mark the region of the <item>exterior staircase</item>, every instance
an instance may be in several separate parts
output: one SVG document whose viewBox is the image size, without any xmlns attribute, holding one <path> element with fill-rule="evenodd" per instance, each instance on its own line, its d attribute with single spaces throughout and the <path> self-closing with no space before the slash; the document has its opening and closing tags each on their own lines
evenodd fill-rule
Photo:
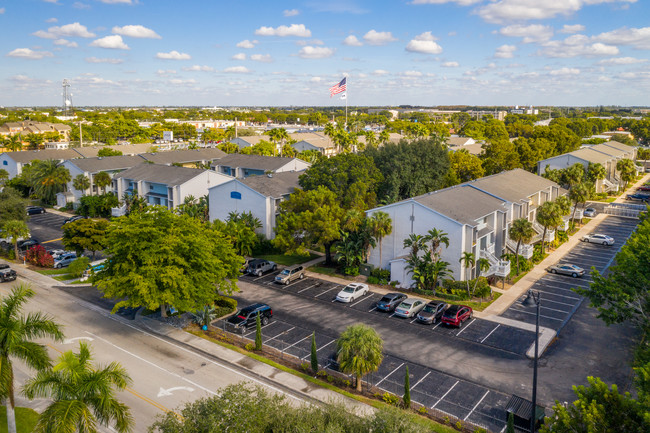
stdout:
<svg viewBox="0 0 650 433">
<path fill-rule="evenodd" d="M 523 258 L 529 259 L 533 257 L 535 238 L 537 238 L 537 242 L 541 240 L 541 234 L 537 234 L 533 240 L 530 244 L 520 243 L 518 255 L 525 257 Z M 507 248 L 511 250 L 513 254 L 516 252 L 517 242 L 507 238 L 506 244 Z"/>
<path fill-rule="evenodd" d="M 111 208 L 111 216 L 113 217 L 117 217 L 126 215 L 126 204 L 125 204 L 120 207 L 115 207 Z"/>
<path fill-rule="evenodd" d="M 533 227 L 535 231 L 540 235 L 539 239 L 541 242 L 541 236 L 543 235 L 544 231 L 544 227 L 540 225 L 537 221 L 533 221 Z M 555 230 L 550 230 L 549 228 L 546 233 L 546 237 L 545 241 L 550 242 L 554 240 L 555 238 Z"/>
<path fill-rule="evenodd" d="M 479 253 L 479 258 L 483 258 L 488 260 L 490 267 L 485 276 L 495 275 L 501 277 L 507 277 L 510 273 L 510 261 L 497 259 L 492 253 L 486 250 L 481 249 Z"/>
<path fill-rule="evenodd" d="M 603 179 L 603 184 L 605 191 L 612 192 L 614 192 L 618 191 L 619 187 L 620 186 L 616 183 L 613 183 L 607 179 Z"/>
</svg>

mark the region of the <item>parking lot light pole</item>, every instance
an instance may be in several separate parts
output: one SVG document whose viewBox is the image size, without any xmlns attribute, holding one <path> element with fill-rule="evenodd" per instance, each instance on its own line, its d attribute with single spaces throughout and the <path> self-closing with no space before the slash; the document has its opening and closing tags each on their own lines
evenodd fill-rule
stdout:
<svg viewBox="0 0 650 433">
<path fill-rule="evenodd" d="M 522 304 L 524 306 L 529 307 L 536 306 L 536 317 L 535 340 L 534 363 L 532 399 L 532 407 L 530 431 L 531 433 L 535 433 L 536 417 L 536 404 L 537 382 L 538 356 L 539 330 L 540 307 L 541 301 L 541 295 L 539 292 L 535 292 L 529 289 L 526 297 Z"/>
</svg>

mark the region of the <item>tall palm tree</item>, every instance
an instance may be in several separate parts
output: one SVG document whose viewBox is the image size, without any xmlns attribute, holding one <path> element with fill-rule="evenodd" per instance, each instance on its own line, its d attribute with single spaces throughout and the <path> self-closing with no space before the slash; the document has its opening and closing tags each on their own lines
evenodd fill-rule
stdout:
<svg viewBox="0 0 650 433">
<path fill-rule="evenodd" d="M 472 295 L 474 294 L 477 287 L 478 286 L 479 278 L 482 272 L 485 272 L 489 270 L 490 266 L 490 264 L 488 260 L 484 258 L 479 258 L 477 262 L 477 273 L 473 289 L 472 290 Z M 492 291 L 490 285 L 490 296 L 492 296 Z"/>
<path fill-rule="evenodd" d="M 573 211 L 571 219 L 573 222 L 575 219 L 575 214 L 577 210 L 579 204 L 585 203 L 591 197 L 590 184 L 587 182 L 582 182 L 573 186 L 569 191 L 569 198 L 573 203 Z"/>
<path fill-rule="evenodd" d="M 39 433 L 52 432 L 52 433 L 65 432 L 94 433 L 98 432 L 98 424 L 108 427 L 112 422 L 116 431 L 121 433 L 132 432 L 134 425 L 134 420 L 128 407 L 116 398 L 115 391 L 124 390 L 131 382 L 129 375 L 119 363 L 114 362 L 106 366 L 95 367 L 91 362 L 92 356 L 88 344 L 81 342 L 78 354 L 68 351 L 62 354 L 54 368 L 41 371 L 33 378 L 27 381 L 23 389 L 23 394 L 29 398 L 50 398 L 54 400 L 40 416 L 33 432 Z"/>
<path fill-rule="evenodd" d="M 598 180 L 606 179 L 607 172 L 605 168 L 602 164 L 596 163 L 591 163 L 588 165 L 587 174 L 589 179 L 594 183 Z"/>
<path fill-rule="evenodd" d="M 87 189 L 90 188 L 90 180 L 83 174 L 78 174 L 73 180 L 73 187 L 77 190 L 82 191 L 82 192 L 84 196 Z"/>
<path fill-rule="evenodd" d="M 515 251 L 516 264 L 517 274 L 519 274 L 519 254 L 518 254 L 521 243 L 527 244 L 531 242 L 535 234 L 535 231 L 532 224 L 528 219 L 524 218 L 520 218 L 513 221 L 508 234 L 510 239 L 518 243 L 517 244 Z"/>
<path fill-rule="evenodd" d="M 469 272 L 473 268 L 476 262 L 475 256 L 473 252 L 464 251 L 460 257 L 459 262 L 465 267 L 467 287 L 468 297 L 470 294 Z"/>
<path fill-rule="evenodd" d="M 388 143 L 390 139 L 390 135 L 388 131 L 385 129 L 381 131 L 379 135 L 379 142 L 380 144 L 384 144 Z"/>
<path fill-rule="evenodd" d="M 70 171 L 54 159 L 42 160 L 35 161 L 32 165 L 32 170 L 30 170 L 31 180 L 34 191 L 41 199 L 47 203 L 53 203 L 57 193 L 66 191 L 67 183 L 71 181 Z"/>
<path fill-rule="evenodd" d="M 408 238 L 403 241 L 403 248 L 410 248 L 409 258 L 412 260 L 417 260 L 418 253 L 422 248 L 424 246 L 425 238 L 418 234 L 411 233 Z"/>
<path fill-rule="evenodd" d="M 106 187 L 108 187 L 112 182 L 112 178 L 107 172 L 101 171 L 100 172 L 94 175 L 93 178 L 94 182 L 98 188 L 102 188 L 103 192 L 106 193 Z"/>
<path fill-rule="evenodd" d="M 369 130 L 364 133 L 366 140 L 366 146 L 370 148 L 375 148 L 377 145 L 377 138 L 375 132 L 371 130 Z"/>
<path fill-rule="evenodd" d="M 451 275 L 451 272 L 449 268 L 450 263 L 442 260 L 437 260 L 431 264 L 428 270 L 430 272 L 432 281 L 432 289 L 434 292 L 434 297 L 438 286 L 438 281 L 447 277 Z"/>
<path fill-rule="evenodd" d="M 373 236 L 377 241 L 379 245 L 379 263 L 380 269 L 382 266 L 382 241 L 383 237 L 390 235 L 392 232 L 392 221 L 390 217 L 387 213 L 382 211 L 374 212 L 369 221 L 370 230 Z"/>
<path fill-rule="evenodd" d="M 12 242 L 14 245 L 15 258 L 18 259 L 19 257 L 18 246 L 18 242 L 19 238 L 24 238 L 30 236 L 30 231 L 28 226 L 24 221 L 16 220 L 7 220 L 3 225 L 0 231 L 3 235 L 5 237 L 11 238 Z"/>
<path fill-rule="evenodd" d="M 285 128 L 276 128 L 271 130 L 268 134 L 271 141 L 276 145 L 276 149 L 278 148 L 282 150 L 285 142 L 290 138 Z"/>
<path fill-rule="evenodd" d="M 13 359 L 17 359 L 36 370 L 42 370 L 50 367 L 51 363 L 45 346 L 32 340 L 48 337 L 61 342 L 64 336 L 59 327 L 50 317 L 40 312 L 30 313 L 26 316 L 22 314 L 22 308 L 27 301 L 34 296 L 34 292 L 26 285 L 22 284 L 13 288 L 10 295 L 3 297 L 0 303 L 0 393 L 5 399 L 7 414 L 8 433 L 16 433 L 15 412 L 14 414 L 15 400 L 13 364 Z"/>
<path fill-rule="evenodd" d="M 356 377 L 356 390 L 361 392 L 362 386 L 361 378 L 366 374 L 377 370 L 383 359 L 383 341 L 377 332 L 372 328 L 363 324 L 356 324 L 348 327 L 341 335 L 337 341 L 337 360 L 342 371 L 347 374 L 354 374 Z"/>
<path fill-rule="evenodd" d="M 636 170 L 634 162 L 631 160 L 626 158 L 618 161 L 616 165 L 616 170 L 620 172 L 620 179 L 624 182 L 623 189 L 625 189 L 628 183 L 634 179 L 636 175 Z"/>
<path fill-rule="evenodd" d="M 23 146 L 22 140 L 20 135 L 16 134 L 17 135 L 10 136 L 4 144 L 4 147 L 13 152 L 21 150 Z"/>
<path fill-rule="evenodd" d="M 426 237 L 426 241 L 431 242 L 431 247 L 430 252 L 432 255 L 432 260 L 437 260 L 440 256 L 440 248 L 443 243 L 447 247 L 449 247 L 449 238 L 447 233 L 441 230 L 434 228 L 428 231 Z"/>
<path fill-rule="evenodd" d="M 559 226 L 562 223 L 561 212 L 557 204 L 551 201 L 547 201 L 538 207 L 536 214 L 536 221 L 544 228 L 542 236 L 542 256 L 545 251 L 545 239 L 548 229 L 553 229 Z"/>
</svg>

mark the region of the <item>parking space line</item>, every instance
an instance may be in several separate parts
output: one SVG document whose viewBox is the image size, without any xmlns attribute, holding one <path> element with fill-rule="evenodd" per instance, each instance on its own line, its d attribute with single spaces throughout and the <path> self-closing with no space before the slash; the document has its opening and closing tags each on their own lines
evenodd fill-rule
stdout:
<svg viewBox="0 0 650 433">
<path fill-rule="evenodd" d="M 575 294 L 575 292 L 569 289 L 566 289 L 564 288 L 551 285 L 549 285 L 549 287 L 555 289 L 564 291 L 569 292 Z"/>
<path fill-rule="evenodd" d="M 265 329 L 270 326 L 274 324 L 275 323 L 280 323 L 276 321 L 273 321 L 262 327 L 260 328 Z M 249 332 L 243 335 L 246 336 L 251 335 L 257 332 L 256 331 L 256 330 Z"/>
<path fill-rule="evenodd" d="M 320 283 L 316 283 L 312 285 L 307 287 L 307 288 L 299 290 L 297 293 L 302 293 L 302 292 L 314 287 L 315 287 Z"/>
<path fill-rule="evenodd" d="M 557 309 L 552 308 L 543 306 L 544 305 L 540 305 L 540 308 L 543 309 L 559 312 L 564 313 L 570 313 L 570 311 L 568 311 Z"/>
<path fill-rule="evenodd" d="M 295 326 L 291 328 L 278 334 L 275 336 L 266 340 L 266 342 L 267 344 L 269 340 L 270 341 L 294 329 L 295 329 Z"/>
<path fill-rule="evenodd" d="M 337 285 L 333 287 L 315 296 L 315 298 L 316 298 L 328 292 L 337 288 L 338 287 L 340 286 Z"/>
<path fill-rule="evenodd" d="M 300 279 L 297 279 L 293 282 L 287 285 L 285 285 L 285 288 L 291 287 L 291 286 L 296 284 L 297 283 L 302 281 L 302 279 L 298 278 Z"/>
<path fill-rule="evenodd" d="M 513 307 L 510 307 L 515 311 L 520 312 L 532 315 L 534 315 L 537 313 L 533 313 L 525 310 L 518 309 Z M 560 319 L 548 316 L 542 315 L 540 313 L 540 317 L 558 321 L 562 321 L 565 319 Z"/>
<path fill-rule="evenodd" d="M 371 312 L 377 309 L 376 305 L 375 307 L 371 308 L 373 309 L 368 310 L 368 312 Z"/>
<path fill-rule="evenodd" d="M 319 351 L 325 347 L 335 342 L 337 340 L 333 340 L 328 343 L 324 345 L 317 349 L 317 351 Z"/>
<path fill-rule="evenodd" d="M 308 338 L 310 338 L 312 334 L 310 334 L 298 341 L 285 348 L 284 351 L 307 339 Z"/>
<path fill-rule="evenodd" d="M 433 327 L 432 330 L 434 330 L 442 324 L 441 320 L 440 322 Z"/>
<path fill-rule="evenodd" d="M 395 316 L 396 313 L 394 311 L 389 317 L 389 318 Z"/>
<path fill-rule="evenodd" d="M 569 296 L 556 293 L 549 291 L 536 288 L 534 290 L 538 292 L 545 293 L 551 295 L 574 300 L 579 301 L 583 298 L 580 297 L 574 296 Z"/>
<path fill-rule="evenodd" d="M 359 301 L 353 304 L 350 304 L 349 307 L 352 307 L 366 300 L 367 299 L 369 298 L 367 297 L 362 297 Z"/>
<path fill-rule="evenodd" d="M 436 407 L 454 388 L 459 382 L 459 380 L 457 380 L 443 396 L 431 407 L 432 409 Z"/>
<path fill-rule="evenodd" d="M 498 325 L 479 342 L 482 343 L 496 330 L 496 329 L 500 327 L 500 324 L 496 324 Z"/>
<path fill-rule="evenodd" d="M 426 375 L 421 378 L 416 384 L 411 387 L 411 390 L 415 388 L 419 384 L 433 371 L 429 370 Z"/>
<path fill-rule="evenodd" d="M 461 329 L 456 335 L 457 336 L 458 336 L 472 324 L 476 320 L 475 318 L 471 320 L 468 325 Z"/>
<path fill-rule="evenodd" d="M 468 414 L 463 420 L 464 421 L 466 421 L 469 417 L 488 394 L 489 393 L 489 389 L 483 396 L 476 404 Z"/>
<path fill-rule="evenodd" d="M 549 300 L 551 299 L 544 298 L 544 302 L 549 302 L 563 305 L 572 307 L 576 305 L 575 304 L 571 304 L 557 301 Z"/>
<path fill-rule="evenodd" d="M 387 379 L 390 376 L 396 371 L 404 365 L 404 363 L 403 361 L 400 365 L 383 378 L 374 386 L 376 386 L 378 387 L 380 383 Z"/>
<path fill-rule="evenodd" d="M 264 278 L 270 275 L 274 275 L 272 274 L 265 274 L 267 275 L 262 274 L 262 275 L 257 277 L 252 280 L 255 281 L 256 281 L 262 278 Z"/>
</svg>

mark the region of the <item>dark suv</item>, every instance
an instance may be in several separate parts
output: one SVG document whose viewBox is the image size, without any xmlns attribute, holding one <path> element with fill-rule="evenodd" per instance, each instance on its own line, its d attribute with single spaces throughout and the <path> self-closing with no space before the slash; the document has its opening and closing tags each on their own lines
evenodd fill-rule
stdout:
<svg viewBox="0 0 650 433">
<path fill-rule="evenodd" d="M 258 303 L 246 307 L 242 309 L 234 315 L 228 318 L 226 324 L 228 329 L 241 332 L 249 326 L 255 325 L 257 314 L 260 314 L 260 321 L 263 326 L 267 324 L 273 315 L 272 309 L 269 305 L 262 303 Z"/>
<path fill-rule="evenodd" d="M 394 311 L 397 306 L 404 300 L 407 298 L 407 295 L 400 293 L 389 293 L 385 295 L 377 302 L 376 306 L 377 310 L 389 312 Z"/>
<path fill-rule="evenodd" d="M 9 265 L 5 264 L 0 264 L 0 282 L 3 282 L 16 280 L 17 276 L 17 275 L 16 271 L 11 269 Z"/>
</svg>

